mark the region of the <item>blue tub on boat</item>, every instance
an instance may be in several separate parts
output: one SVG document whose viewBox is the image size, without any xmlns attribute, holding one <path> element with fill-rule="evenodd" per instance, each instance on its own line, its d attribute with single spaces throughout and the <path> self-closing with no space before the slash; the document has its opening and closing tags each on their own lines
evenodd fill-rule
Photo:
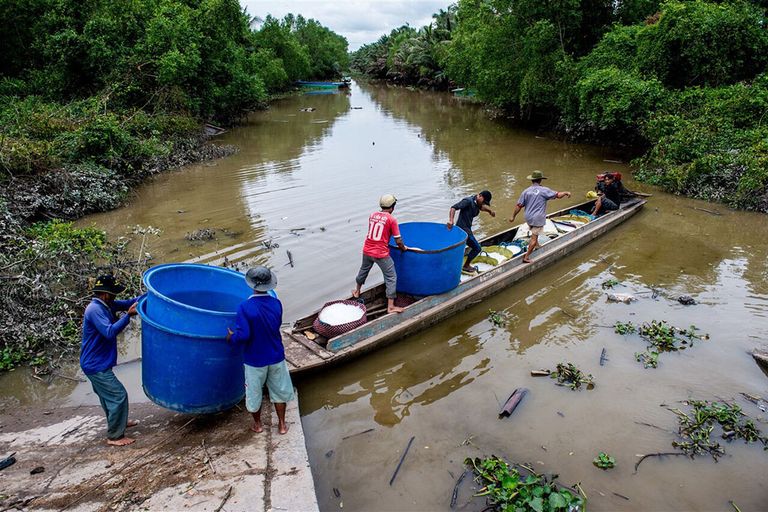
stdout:
<svg viewBox="0 0 768 512">
<path fill-rule="evenodd" d="M 399 225 L 402 238 L 406 246 L 420 249 L 424 252 L 409 251 L 403 252 L 398 249 L 393 239 L 390 243 L 390 254 L 394 261 L 397 274 L 397 288 L 398 292 L 419 296 L 423 296 L 444 293 L 459 285 L 467 236 L 465 232 L 456 226 L 449 230 L 444 223 L 410 222 Z"/>
<path fill-rule="evenodd" d="M 142 382 L 145 393 L 155 404 L 179 412 L 197 414 L 218 412 L 231 408 L 241 400 L 245 391 L 244 380 L 242 346 L 235 347 L 226 342 L 227 327 L 233 328 L 238 305 L 253 293 L 246 283 L 243 274 L 223 268 L 196 264 L 174 264 L 154 266 L 145 273 L 144 282 L 148 290 L 146 297 L 140 301 L 138 309 L 142 322 Z"/>
</svg>

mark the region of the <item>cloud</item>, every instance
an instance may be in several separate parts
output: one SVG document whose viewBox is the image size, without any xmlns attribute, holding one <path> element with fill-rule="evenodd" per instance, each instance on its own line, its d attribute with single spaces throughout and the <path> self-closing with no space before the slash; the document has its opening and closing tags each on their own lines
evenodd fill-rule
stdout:
<svg viewBox="0 0 768 512">
<path fill-rule="evenodd" d="M 407 23 L 414 28 L 418 28 L 431 22 L 433 14 L 453 3 L 449 0 L 415 0 L 411 1 L 395 0 L 352 0 L 331 2 L 322 0 L 301 0 L 297 1 L 281 0 L 241 0 L 241 4 L 245 7 L 250 15 L 264 17 L 269 14 L 280 19 L 289 13 L 302 15 L 306 18 L 312 18 L 339 34 L 347 38 L 350 50 L 354 51 L 362 45 L 374 42 L 392 30 Z"/>
</svg>

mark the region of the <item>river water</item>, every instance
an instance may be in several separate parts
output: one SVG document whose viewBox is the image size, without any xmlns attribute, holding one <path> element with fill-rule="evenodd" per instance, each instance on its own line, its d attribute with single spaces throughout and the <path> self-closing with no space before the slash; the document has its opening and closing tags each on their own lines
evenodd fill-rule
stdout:
<svg viewBox="0 0 768 512">
<path fill-rule="evenodd" d="M 643 212 L 581 250 L 523 282 L 419 334 L 353 362 L 298 381 L 302 419 L 322 510 L 447 510 L 464 458 L 495 454 L 517 462 L 530 462 L 537 471 L 558 473 L 563 484 L 581 483 L 592 510 L 729 510 L 731 499 L 743 510 L 763 509 L 768 495 L 764 482 L 765 454 L 759 445 L 723 442 L 727 453 L 717 464 L 707 457 L 647 459 L 634 474 L 638 454 L 671 451 L 677 417 L 660 404 L 678 408 L 685 399 L 734 400 L 766 431 L 765 414 L 739 394 L 768 395 L 768 381 L 747 352 L 763 344 L 768 334 L 768 235 L 764 215 L 732 211 L 723 206 L 669 195 L 633 182 L 620 154 L 608 149 L 560 142 L 490 120 L 481 108 L 442 94 L 369 84 L 354 84 L 350 93 L 307 95 L 284 99 L 218 139 L 241 148 L 237 155 L 158 176 L 140 188 L 125 207 L 81 220 L 119 237 L 136 225 L 158 227 L 163 233 L 146 241 L 157 262 L 188 261 L 266 264 L 276 270 L 287 323 L 350 291 L 358 266 L 367 217 L 383 193 L 396 194 L 398 221 L 446 221 L 449 207 L 458 199 L 486 188 L 492 191 L 496 218 L 483 214 L 476 221 L 478 236 L 503 229 L 531 170 L 543 170 L 552 189 L 573 191 L 573 198 L 552 202 L 549 209 L 579 202 L 602 169 L 623 171 L 627 187 L 654 193 Z M 695 325 L 712 337 L 683 352 L 662 354 L 658 369 L 645 369 L 633 357 L 647 346 L 636 336 L 620 336 L 607 327 L 618 320 L 638 322 L 661 319 L 682 327 Z M 20 371 L 1 377 L 3 403 L 97 403 L 86 384 L 56 378 L 48 387 Z M 594 390 L 572 391 L 547 378 L 530 377 L 530 371 L 570 361 L 595 377 Z M 498 420 L 499 405 L 519 386 L 531 390 L 510 419 Z M 138 362 L 117 367 L 134 400 L 142 400 Z M 633 304 L 609 303 L 601 284 L 610 278 L 622 282 L 613 291 L 637 295 Z M 137 321 L 119 355 L 121 362 L 139 357 Z M 459 496 L 457 509 L 482 510 L 482 499 L 471 499 L 469 478 Z M 600 450 L 615 456 L 617 468 L 603 472 L 590 463 Z M 488 309 L 509 311 L 509 324 L 497 328 L 488 320 Z M 388 482 L 410 437 L 416 438 L 393 486 Z M 215 231 L 215 240 L 190 242 L 184 236 L 204 227 Z M 691 294 L 700 304 L 686 307 L 674 299 L 681 294 Z M 382 281 L 375 268 L 368 284 Z M 603 347 L 608 361 L 598 365 Z"/>
</svg>

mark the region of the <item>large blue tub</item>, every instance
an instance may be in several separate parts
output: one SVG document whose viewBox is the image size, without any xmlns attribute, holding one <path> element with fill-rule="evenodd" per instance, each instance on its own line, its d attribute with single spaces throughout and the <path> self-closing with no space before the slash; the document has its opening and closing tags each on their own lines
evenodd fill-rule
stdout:
<svg viewBox="0 0 768 512">
<path fill-rule="evenodd" d="M 156 404 L 178 412 L 196 414 L 219 412 L 231 408 L 243 398 L 244 390 L 243 350 L 241 345 L 236 347 L 226 342 L 225 335 L 212 336 L 193 333 L 168 328 L 148 313 L 147 308 L 149 297 L 139 301 L 138 311 L 142 321 L 142 383 L 145 394 Z"/>
<path fill-rule="evenodd" d="M 394 240 L 390 240 L 390 254 L 394 261 L 397 274 L 397 292 L 420 296 L 432 295 L 446 292 L 459 285 L 467 236 L 465 232 L 456 226 L 449 230 L 444 223 L 410 222 L 399 225 L 402 238 L 406 246 L 422 249 L 422 252 L 410 251 L 402 252 L 397 247 Z"/>
<path fill-rule="evenodd" d="M 228 327 L 233 329 L 235 316 L 238 305 L 253 293 L 245 281 L 244 275 L 232 270 L 219 267 L 197 264 L 175 263 L 155 266 L 144 273 L 143 281 L 148 291 L 146 309 L 148 315 L 166 328 L 177 331 L 193 333 L 197 335 L 224 336 Z"/>
</svg>

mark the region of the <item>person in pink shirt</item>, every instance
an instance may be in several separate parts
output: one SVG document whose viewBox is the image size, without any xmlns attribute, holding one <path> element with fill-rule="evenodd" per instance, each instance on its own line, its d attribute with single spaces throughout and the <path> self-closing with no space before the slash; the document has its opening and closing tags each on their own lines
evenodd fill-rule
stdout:
<svg viewBox="0 0 768 512">
<path fill-rule="evenodd" d="M 400 313 L 404 309 L 393 304 L 396 297 L 396 283 L 397 279 L 394 262 L 390 256 L 389 241 L 393 236 L 399 249 L 403 251 L 407 250 L 400 234 L 397 220 L 392 216 L 397 200 L 392 194 L 384 194 L 380 199 L 381 210 L 370 215 L 367 233 L 363 248 L 362 263 L 356 279 L 356 287 L 352 293 L 355 298 L 360 297 L 361 289 L 374 263 L 378 265 L 384 276 L 386 292 L 388 303 L 388 313 Z"/>
</svg>

